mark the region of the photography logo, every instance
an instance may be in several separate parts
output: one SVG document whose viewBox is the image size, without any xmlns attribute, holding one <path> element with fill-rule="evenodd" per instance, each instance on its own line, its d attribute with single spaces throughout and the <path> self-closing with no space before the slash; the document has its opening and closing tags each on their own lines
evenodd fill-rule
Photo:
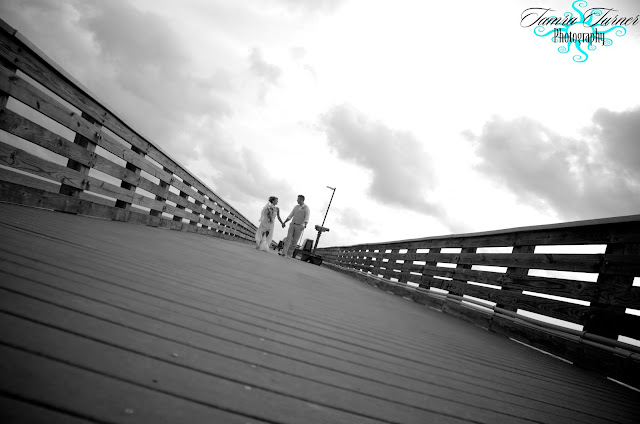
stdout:
<svg viewBox="0 0 640 424">
<path fill-rule="evenodd" d="M 565 55 L 575 48 L 573 58 L 574 62 L 585 62 L 589 57 L 587 51 L 591 52 L 596 50 L 599 46 L 608 47 L 613 44 L 612 36 L 623 37 L 627 32 L 626 26 L 633 26 L 640 22 L 640 15 L 630 17 L 616 15 L 617 10 L 612 8 L 593 8 L 587 9 L 588 3 L 583 0 L 577 0 L 572 3 L 572 9 L 577 13 L 576 17 L 571 10 L 559 16 L 554 15 L 555 10 L 548 8 L 528 8 L 523 11 L 521 17 L 521 26 L 527 28 L 534 26 L 534 34 L 539 37 L 549 37 L 553 44 L 560 44 L 557 51 Z"/>
</svg>

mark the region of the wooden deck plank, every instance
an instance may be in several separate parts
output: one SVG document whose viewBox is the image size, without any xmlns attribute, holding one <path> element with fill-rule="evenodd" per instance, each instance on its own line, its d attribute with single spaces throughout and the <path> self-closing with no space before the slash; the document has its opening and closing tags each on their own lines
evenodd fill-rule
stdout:
<svg viewBox="0 0 640 424">
<path fill-rule="evenodd" d="M 14 424 L 38 424 L 42 423 L 53 424 L 85 424 L 96 423 L 97 421 L 87 419 L 49 408 L 36 405 L 32 402 L 4 396 L 0 394 L 0 408 L 4 422 Z"/>
<path fill-rule="evenodd" d="M 262 360 L 259 358 L 262 352 L 256 349 L 256 356 L 246 363 L 257 363 L 262 366 L 273 367 L 271 363 L 273 357 L 270 355 L 269 357 Z M 451 403 L 445 398 L 441 398 L 442 394 L 437 391 L 432 391 L 436 401 L 440 398 L 440 401 L 443 401 L 447 403 Z M 280 361 L 284 363 L 282 368 L 286 370 L 288 368 L 290 369 L 292 365 L 291 362 L 294 358 L 290 359 L 286 358 L 289 360 Z M 406 400 L 407 395 L 406 391 L 400 394 L 404 396 L 398 396 L 398 401 L 406 403 L 407 399 Z M 327 370 L 319 368 L 314 371 L 321 374 L 318 375 L 323 376 L 327 374 Z M 239 355 L 240 353 L 244 353 L 243 351 L 239 352 L 238 350 L 238 346 L 236 346 L 234 351 L 230 352 L 230 356 L 233 355 Z M 360 382 L 360 385 L 364 386 L 364 383 L 368 385 L 364 387 L 370 387 L 372 383 L 371 381 Z M 424 403 L 424 400 L 421 399 L 421 397 L 416 397 L 416 405 L 420 405 L 420 402 Z M 452 398 L 461 396 L 460 394 L 450 390 Z M 210 349 L 220 350 L 219 346 L 219 342 L 216 342 L 215 347 L 211 347 Z M 384 386 L 380 392 L 381 395 L 385 394 L 388 391 Z M 135 324 L 134 321 L 136 320 L 128 319 L 127 321 L 127 325 Z M 46 322 L 47 320 L 46 315 L 42 320 Z M 383 380 L 382 382 L 378 382 L 378 384 L 383 384 L 384 382 Z M 359 387 L 355 386 L 356 391 Z M 339 383 L 333 383 L 334 386 Z M 330 379 L 328 382 L 332 383 Z M 333 376 L 334 379 L 337 376 Z M 478 402 L 477 398 L 475 402 Z M 485 403 L 487 403 L 486 400 L 485 398 Z M 464 394 L 461 395 L 464 397 Z M 116 311 L 121 312 L 122 311 Z"/>
<path fill-rule="evenodd" d="M 352 379 L 351 387 L 345 387 L 349 377 L 320 368 L 302 370 L 303 377 L 292 376 L 297 370 L 291 370 L 292 360 L 286 360 L 282 371 L 276 371 L 273 362 L 258 351 L 250 358 L 240 346 L 226 356 L 210 350 L 219 350 L 217 343 L 208 349 L 200 349 L 138 331 L 123 328 L 113 329 L 113 324 L 28 298 L 5 292 L 0 309 L 11 314 L 25 316 L 40 323 L 81 335 L 160 359 L 168 358 L 171 353 L 177 353 L 181 364 L 187 363 L 190 367 L 232 379 L 243 379 L 258 387 L 267 387 L 271 390 L 297 397 L 306 396 L 311 400 L 327 402 L 329 396 L 337 406 L 347 401 L 351 404 L 365 395 L 370 396 L 377 406 L 370 410 L 374 411 L 379 407 L 389 408 L 399 419 L 402 405 L 428 412 L 430 407 L 436 411 L 447 412 L 442 409 L 447 406 L 456 409 L 466 405 L 476 420 L 485 416 L 491 422 L 500 421 L 500 416 L 492 416 L 482 409 L 491 410 L 502 415 L 513 406 L 506 402 L 496 402 L 496 400 L 477 397 L 471 399 L 463 393 L 449 390 L 449 399 L 456 399 L 456 403 L 449 400 L 440 392 L 428 398 L 407 390 L 391 389 L 382 382 L 378 382 Z M 532 416 L 543 417 L 547 421 L 552 418 L 583 416 L 579 411 L 568 411 L 545 404 L 526 408 L 520 405 L 520 409 Z M 509 422 L 519 422 L 518 417 L 511 416 Z M 582 422 L 589 422 L 589 416 Z M 355 405 L 343 406 L 347 409 Z M 361 399 L 365 404 L 368 399 Z"/>
<path fill-rule="evenodd" d="M 123 382 L 112 377 L 96 373 L 22 350 L 0 344 L 0 367 L 3 377 L 0 381 L 1 391 L 39 405 L 49 405 L 54 409 L 73 412 L 99 422 L 169 423 L 190 422 L 226 422 L 233 423 L 262 422 L 251 417 L 233 414 L 159 392 Z"/>
<path fill-rule="evenodd" d="M 97 342 L 92 339 L 57 330 L 51 327 L 4 315 L 2 338 L 4 343 L 21 350 L 117 379 L 125 382 L 213 408 L 222 409 L 255 417 L 261 417 L 270 422 L 297 423 L 300 417 L 305 417 L 305 421 L 311 423 L 331 422 L 340 423 L 366 423 L 395 422 L 391 420 L 378 420 L 340 410 L 340 405 L 329 406 L 313 403 L 298 396 L 286 396 L 252 385 L 247 385 L 246 381 L 260 382 L 259 372 L 255 372 L 247 365 L 244 374 L 237 366 L 234 371 L 241 372 L 234 380 L 222 378 L 185 365 L 185 353 L 183 349 L 174 355 L 171 351 L 158 350 L 155 357 L 128 349 L 119 348 L 111 344 Z M 409 418 L 413 422 L 420 422 L 420 414 L 407 415 L 396 409 L 400 416 L 400 423 Z M 369 413 L 386 414 L 379 407 Z M 198 363 L 204 360 L 200 358 L 190 358 Z M 350 400 L 357 404 L 358 400 L 352 396 Z M 464 422 L 460 420 L 449 420 L 446 422 Z M 369 407 L 375 406 L 370 402 Z"/>
<path fill-rule="evenodd" d="M 143 372 L 130 382 L 116 369 L 103 370 L 100 363 L 82 363 L 87 346 L 109 346 L 113 355 L 146 367 L 160 363 L 168 370 L 180 369 L 171 393 L 162 394 L 202 405 L 201 392 L 212 378 L 225 384 L 255 386 L 251 396 L 278 398 L 279 412 L 261 410 L 223 392 L 218 409 L 242 403 L 238 414 L 257 414 L 263 420 L 275 422 L 297 422 L 283 415 L 301 413 L 298 404 L 310 403 L 320 407 L 313 421 L 353 418 L 386 422 L 459 420 L 465 422 L 634 422 L 640 402 L 637 394 L 597 376 L 548 357 L 462 321 L 364 285 L 331 270 L 255 251 L 251 246 L 203 236 L 0 204 L 0 235 L 5 242 L 0 247 L 0 311 L 4 311 L 2 329 L 17 345 L 8 347 L 16 357 L 34 350 L 48 354 L 52 363 L 73 367 L 151 391 L 153 387 L 142 386 Z M 186 384 L 187 374 L 202 382 L 200 391 Z M 181 348 L 177 358 L 165 358 L 162 353 Z M 21 341 L 18 335 L 24 332 L 39 336 Z M 67 346 L 55 346 L 56 339 L 70 340 Z M 187 368 L 179 359 L 192 360 Z"/>
<path fill-rule="evenodd" d="M 110 362 L 104 350 L 127 351 L 127 364 L 133 362 L 131 352 L 146 359 L 136 367 L 116 371 L 120 378 L 135 378 L 137 384 L 150 384 L 151 377 L 158 382 L 155 386 L 190 399 L 196 399 L 209 386 L 206 396 L 225 405 L 233 404 L 230 400 L 225 398 L 230 396 L 246 405 L 255 404 L 260 408 L 268 407 L 286 411 L 296 410 L 309 422 L 318 422 L 306 409 L 336 409 L 335 416 L 331 417 L 331 422 L 370 422 L 357 416 L 376 417 L 385 422 L 422 422 L 436 419 L 448 422 L 464 422 L 460 420 L 447 419 L 446 404 L 435 412 L 388 401 L 383 398 L 374 398 L 331 386 L 291 376 L 235 359 L 187 348 L 183 345 L 121 329 L 115 334 L 113 326 L 93 322 L 88 325 L 96 336 L 84 332 L 79 336 L 46 326 L 40 321 L 37 326 L 23 319 L 4 317 L 11 330 L 4 332 L 3 337 L 8 342 L 30 350 L 38 347 L 42 340 L 49 340 L 48 355 L 60 355 L 65 361 L 81 365 L 94 362 L 84 356 L 79 358 L 79 352 L 94 352 L 101 362 L 85 366 L 103 366 L 103 362 Z M 251 387 L 246 396 L 212 384 L 197 385 L 198 379 L 216 380 L 216 377 L 237 383 L 242 387 Z M 486 423 L 490 419 L 501 421 L 502 414 L 495 413 L 491 414 L 470 406 L 467 418 L 483 418 Z M 50 320 L 52 327 L 61 325 L 52 312 Z M 356 416 L 345 414 L 345 418 L 341 420 L 339 411 L 350 412 Z M 93 349 L 78 347 L 80 343 L 94 345 Z M 281 417 L 271 417 L 278 422 L 291 422 Z M 181 384 L 176 379 L 182 374 L 187 374 Z M 261 396 L 261 401 L 242 398 Z M 460 406 L 450 401 L 449 410 Z M 512 422 L 530 422 L 511 417 Z M 143 368 L 143 374 L 135 375 L 138 368 Z M 193 371 L 199 372 L 197 378 L 192 375 Z M 58 349 L 49 348 L 55 342 Z M 116 375 L 114 370 L 110 370 L 108 375 Z M 44 306 L 45 313 L 52 311 Z M 26 339 L 22 334 L 30 334 Z"/>
<path fill-rule="evenodd" d="M 400 358 L 403 364 L 409 360 L 412 361 L 418 361 L 422 359 L 421 358 L 417 357 L 419 358 Z M 168 301 L 168 303 L 160 306 L 164 307 L 170 307 L 173 305 Z M 274 334 L 277 334 L 281 332 L 277 330 L 279 329 L 276 329 Z M 450 353 L 452 354 L 450 355 L 455 355 L 455 351 L 454 351 Z M 370 346 L 364 346 L 368 349 L 366 350 L 370 349 Z M 266 327 L 268 328 L 273 331 L 275 330 L 272 328 Z M 261 333 L 256 336 L 260 336 L 264 334 Z M 486 364 L 479 363 L 481 364 L 479 365 L 485 365 L 486 367 Z M 387 355 L 392 355 L 391 353 L 387 353 Z M 558 384 L 557 380 L 556 382 L 555 381 L 556 385 Z M 176 302 L 177 302 L 177 300 L 173 300 Z M 232 324 L 234 323 L 232 320 Z M 421 360 L 423 360 L 424 362 L 424 359 Z"/>
<path fill-rule="evenodd" d="M 252 332 L 248 330 L 242 332 L 249 335 L 247 342 L 251 344 L 251 341 L 266 338 L 265 340 L 258 344 L 257 348 L 264 347 L 272 341 L 270 335 L 263 332 L 261 329 Z M 117 303 L 117 300 L 112 300 L 120 307 L 127 307 L 128 310 L 141 312 L 145 310 L 145 304 L 130 303 L 127 305 L 123 303 Z M 171 323 L 176 321 L 169 319 L 165 311 L 164 304 L 156 305 L 159 311 L 155 316 L 152 312 L 150 315 L 160 319 L 169 320 Z M 73 286 L 69 285 L 68 281 L 56 285 L 60 288 L 60 284 L 66 287 L 69 287 L 69 290 L 74 290 Z M 227 333 L 227 337 L 233 340 L 237 340 L 238 336 L 233 334 L 232 332 Z M 92 296 L 91 291 L 87 292 L 85 287 L 77 291 L 83 292 L 88 296 Z M 105 297 L 93 294 L 93 298 L 105 301 Z M 35 289 L 30 292 L 34 295 L 41 294 L 41 290 Z M 184 322 L 183 327 L 188 328 L 189 325 L 193 326 L 193 324 L 189 324 L 188 320 Z M 489 384 L 485 386 L 485 390 L 490 390 L 494 385 Z M 566 395 L 566 393 L 555 388 L 559 395 Z M 340 360 L 340 352 L 333 355 L 336 359 Z M 473 384 L 476 382 L 472 380 L 470 381 L 465 381 L 466 384 Z M 207 331 L 207 323 L 202 327 L 203 331 Z M 444 383 L 446 383 L 448 379 L 443 379 Z M 219 326 L 219 321 L 214 323 Z M 442 370 L 443 366 L 438 365 Z M 166 305 L 170 305 L 167 302 Z M 556 381 L 556 387 L 558 384 Z"/>
<path fill-rule="evenodd" d="M 282 329 L 266 326 L 265 328 L 273 332 L 267 337 L 272 341 L 279 335 L 286 334 L 287 336 L 291 336 L 291 340 L 276 340 L 285 344 L 292 345 L 300 345 L 300 340 L 304 340 L 312 344 L 312 349 L 308 349 L 313 351 L 318 349 L 318 347 L 325 348 L 325 345 L 315 346 L 313 344 L 319 342 L 299 334 L 298 335 L 294 335 L 283 333 Z M 226 320 L 218 318 L 214 321 L 216 325 L 224 325 L 228 328 L 231 328 L 257 337 L 261 337 L 265 336 L 263 328 L 255 329 L 251 329 L 251 323 L 249 322 L 239 323 L 244 325 L 238 326 L 238 322 L 233 320 Z M 424 358 L 417 357 L 413 358 L 407 358 L 407 354 L 403 355 L 405 358 L 394 356 L 393 353 L 379 351 L 381 358 L 371 358 L 388 362 L 399 363 L 403 366 L 408 363 L 414 363 L 418 361 L 424 361 Z M 333 348 L 338 350 L 333 353 L 333 356 L 340 357 L 348 356 L 349 353 L 354 353 L 354 351 L 358 346 L 345 345 L 346 347 L 337 346 Z M 165 311 L 165 308 L 174 308 L 170 298 L 163 303 L 155 305 Z M 363 356 L 370 357 L 370 346 L 363 346 L 365 350 Z M 446 359 L 435 358 L 441 361 L 445 361 L 444 365 L 440 363 L 440 367 L 447 369 Z M 200 312 L 204 313 L 204 317 L 207 318 L 207 314 L 205 310 L 201 308 Z M 477 361 L 479 366 L 488 366 L 481 362 Z M 130 307 L 131 310 L 137 310 L 135 305 Z M 321 335 L 320 338 L 323 342 L 327 339 Z M 177 303 L 178 303 L 177 297 L 172 300 Z M 74 276 L 66 277 L 67 281 Z M 192 305 L 190 311 L 196 307 Z M 448 366 L 454 366 L 451 362 Z M 351 358 L 355 362 L 357 359 Z M 556 380 L 555 385 L 559 384 Z M 86 289 L 86 287 L 82 287 L 82 289 Z"/>
</svg>

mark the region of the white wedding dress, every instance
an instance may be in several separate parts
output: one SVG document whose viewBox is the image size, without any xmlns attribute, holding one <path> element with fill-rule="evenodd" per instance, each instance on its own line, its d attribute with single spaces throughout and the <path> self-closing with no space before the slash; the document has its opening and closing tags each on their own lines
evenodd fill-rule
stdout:
<svg viewBox="0 0 640 424">
<path fill-rule="evenodd" d="M 277 217 L 278 207 L 269 202 L 262 209 L 260 220 L 260 224 L 256 232 L 256 236 L 255 236 L 257 248 L 264 251 L 269 251 L 269 248 L 273 239 L 275 223 L 275 218 Z"/>
</svg>

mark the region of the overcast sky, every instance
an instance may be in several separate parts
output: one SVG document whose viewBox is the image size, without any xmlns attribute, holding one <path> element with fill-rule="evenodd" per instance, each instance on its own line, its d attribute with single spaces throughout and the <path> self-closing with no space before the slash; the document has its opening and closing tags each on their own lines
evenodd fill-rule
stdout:
<svg viewBox="0 0 640 424">
<path fill-rule="evenodd" d="M 132 125 L 257 224 L 261 209 L 271 194 L 279 197 L 284 219 L 295 203 L 296 194 L 305 194 L 311 210 L 311 224 L 321 224 L 332 191 L 325 186 L 337 187 L 321 245 L 340 245 L 489 230 L 640 213 L 640 24 L 628 27 L 625 36 L 611 35 L 612 46 L 598 46 L 582 64 L 573 60 L 576 49 L 562 55 L 548 37 L 536 37 L 533 27 L 521 27 L 522 11 L 532 7 L 553 8 L 559 13 L 572 10 L 570 0 L 489 1 L 460 0 L 455 2 L 341 0 L 5 0 L 0 3 L 0 15 Z M 612 7 L 618 16 L 640 16 L 640 2 L 629 0 L 599 0 L 588 6 Z M 284 238 L 285 230 L 279 229 L 273 240 Z M 304 236 L 316 238 L 311 227 Z"/>
</svg>

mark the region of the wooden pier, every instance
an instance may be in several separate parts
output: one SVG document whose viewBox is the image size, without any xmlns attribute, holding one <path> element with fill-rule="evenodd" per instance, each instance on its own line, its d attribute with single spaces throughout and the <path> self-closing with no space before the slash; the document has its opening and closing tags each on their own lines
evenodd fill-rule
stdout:
<svg viewBox="0 0 640 424">
<path fill-rule="evenodd" d="M 3 422 L 219 423 L 635 423 L 640 412 L 640 394 L 601 377 L 437 310 L 369 286 L 324 266 L 320 267 L 256 250 L 244 243 L 199 235 L 5 204 L 0 204 L 0 375 L 0 413 Z"/>
<path fill-rule="evenodd" d="M 560 423 L 638 423 L 640 415 L 640 393 L 632 388 L 640 386 L 640 348 L 626 342 L 640 339 L 640 287 L 640 216 L 473 234 L 318 249 L 325 261 L 320 267 L 253 249 L 255 225 L 174 159 L 124 121 L 14 29 L 0 19 L 0 423 L 307 423 Z M 540 246 L 602 245 L 601 253 L 539 253 Z M 525 311 L 579 325 L 584 328 L 575 331 L 524 316 Z M 531 271 L 591 273 L 595 281 L 535 274 Z"/>
</svg>

